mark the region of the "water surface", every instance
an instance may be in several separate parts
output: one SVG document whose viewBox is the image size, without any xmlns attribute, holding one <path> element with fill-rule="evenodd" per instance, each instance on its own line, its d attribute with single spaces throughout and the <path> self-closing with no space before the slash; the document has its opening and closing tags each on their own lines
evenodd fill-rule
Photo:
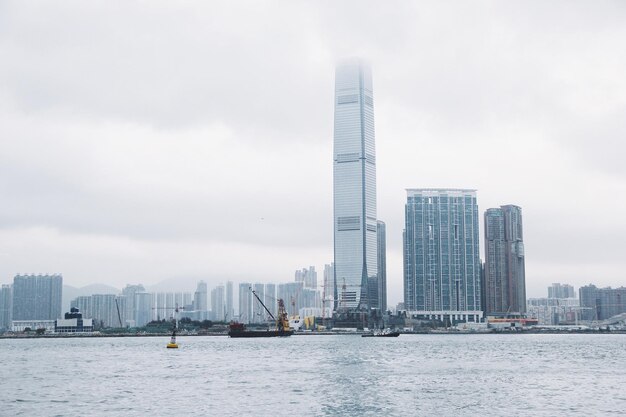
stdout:
<svg viewBox="0 0 626 417">
<path fill-rule="evenodd" d="M 398 338 L 363 338 L 356 336 L 300 336 L 266 339 L 230 339 L 226 337 L 179 337 L 179 350 L 165 349 L 167 338 L 0 339 L 1 370 L 0 415 L 45 416 L 253 416 L 488 416 L 623 415 L 626 405 L 626 334 L 590 335 L 488 335 L 402 335 Z"/>
</svg>

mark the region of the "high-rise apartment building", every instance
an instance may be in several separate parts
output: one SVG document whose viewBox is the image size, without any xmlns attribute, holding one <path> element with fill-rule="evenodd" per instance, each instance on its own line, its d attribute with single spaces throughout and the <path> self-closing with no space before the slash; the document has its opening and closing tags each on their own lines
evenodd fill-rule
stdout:
<svg viewBox="0 0 626 417">
<path fill-rule="evenodd" d="M 609 287 L 605 288 L 598 288 L 594 285 L 590 284 L 579 288 L 579 296 L 582 318 L 586 320 L 605 320 L 619 314 L 626 313 L 626 287 L 614 288 Z"/>
<path fill-rule="evenodd" d="M 568 284 L 553 283 L 548 289 L 548 298 L 575 298 L 576 294 L 573 286 Z"/>
<path fill-rule="evenodd" d="M 323 287 L 322 300 L 323 308 L 333 310 L 334 308 L 334 296 L 335 282 L 334 263 L 330 262 L 332 263 L 324 265 L 323 280 Z"/>
<path fill-rule="evenodd" d="M 484 293 L 486 297 L 485 304 L 486 313 L 526 313 L 525 266 L 522 220 L 522 211 L 520 207 L 513 205 L 505 205 L 498 208 L 490 208 L 484 213 L 485 229 L 485 248 Z"/>
<path fill-rule="evenodd" d="M 145 292 L 145 288 L 141 284 L 133 285 L 128 284 L 122 291 L 122 295 L 126 296 L 126 308 L 125 314 L 126 318 L 132 322 L 136 320 L 136 293 Z"/>
<path fill-rule="evenodd" d="M 108 327 L 125 327 L 130 323 L 127 323 L 126 311 L 127 297 L 122 295 L 104 294 L 94 294 L 90 296 L 80 296 L 71 301 L 70 307 L 78 309 L 82 314 L 84 319 L 93 319 L 93 324 L 95 328 Z"/>
<path fill-rule="evenodd" d="M 230 321 L 234 319 L 234 299 L 233 282 L 229 280 L 226 284 L 226 296 L 225 294 L 226 313 L 225 320 Z"/>
<path fill-rule="evenodd" d="M 253 318 L 253 297 L 252 293 L 250 289 L 252 285 L 249 283 L 239 283 L 239 322 L 247 324 L 251 323 Z"/>
<path fill-rule="evenodd" d="M 262 323 L 266 322 L 266 317 L 267 315 L 265 310 L 255 297 L 253 295 L 253 316 L 252 323 Z M 264 302 L 265 294 L 264 296 L 265 290 L 265 285 L 262 283 L 256 283 L 252 286 L 258 298 Z"/>
<path fill-rule="evenodd" d="M 12 320 L 55 320 L 62 317 L 62 290 L 63 282 L 61 274 L 47 275 L 40 275 L 15 275 L 13 285 Z"/>
<path fill-rule="evenodd" d="M 225 303 L 225 288 L 223 285 L 219 285 L 211 290 L 211 316 L 213 320 L 218 321 L 224 321 L 226 316 Z"/>
<path fill-rule="evenodd" d="M 197 285 L 197 288 L 194 294 L 194 310 L 199 311 L 208 311 L 208 292 L 207 285 L 204 281 L 200 281 Z"/>
<path fill-rule="evenodd" d="M 459 320 L 479 320 L 482 316 L 481 306 L 478 213 L 475 190 L 459 189 L 408 189 L 405 210 L 405 229 L 403 233 L 404 247 L 404 303 L 407 310 L 426 312 L 440 312 L 439 315 L 448 317 L 452 315 Z"/>
<path fill-rule="evenodd" d="M 11 329 L 12 313 L 12 285 L 2 285 L 0 289 L 0 329 Z"/>
<path fill-rule="evenodd" d="M 336 67 L 333 166 L 334 190 L 334 233 L 335 301 L 337 310 L 369 309 L 367 291 L 369 278 L 377 276 L 377 223 L 376 200 L 376 163 L 373 94 L 371 68 L 358 60 L 352 60 Z"/>
<path fill-rule="evenodd" d="M 265 297 L 264 302 L 269 311 L 276 317 L 277 315 L 277 311 L 278 307 L 276 295 L 276 285 L 271 283 L 265 285 Z"/>
<path fill-rule="evenodd" d="M 309 268 L 304 268 L 295 272 L 295 282 L 303 282 L 305 288 L 317 288 L 317 273 L 314 266 L 310 266 Z"/>
<path fill-rule="evenodd" d="M 135 318 L 137 327 L 142 327 L 144 326 L 156 318 L 156 315 L 154 307 L 154 294 L 145 292 L 136 292 L 135 295 Z"/>
</svg>

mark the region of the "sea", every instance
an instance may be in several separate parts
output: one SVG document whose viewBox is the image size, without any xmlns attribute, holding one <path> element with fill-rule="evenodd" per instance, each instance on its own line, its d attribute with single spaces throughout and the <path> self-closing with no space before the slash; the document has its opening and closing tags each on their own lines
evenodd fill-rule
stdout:
<svg viewBox="0 0 626 417">
<path fill-rule="evenodd" d="M 626 415 L 626 334 L 518 334 L 404 335 L 397 338 L 363 338 L 352 335 L 312 335 L 262 339 L 231 339 L 227 337 L 180 336 L 178 349 L 166 349 L 167 337 L 1 339 L 0 416 L 9 416 L 429 416 L 585 416 Z"/>
</svg>

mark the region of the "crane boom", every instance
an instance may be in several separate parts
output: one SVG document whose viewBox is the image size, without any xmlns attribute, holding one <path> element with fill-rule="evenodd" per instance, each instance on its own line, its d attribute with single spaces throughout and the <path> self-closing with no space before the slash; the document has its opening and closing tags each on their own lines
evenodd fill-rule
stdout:
<svg viewBox="0 0 626 417">
<path fill-rule="evenodd" d="M 120 324 L 120 328 L 125 327 L 122 324 L 120 311 L 119 306 L 118 300 L 119 299 L 115 298 L 115 301 L 117 309 L 118 319 Z"/>
<path fill-rule="evenodd" d="M 274 321 L 275 320 L 277 319 L 274 316 L 265 305 L 261 300 L 256 293 L 252 288 L 253 287 L 249 287 L 255 297 Z"/>
</svg>

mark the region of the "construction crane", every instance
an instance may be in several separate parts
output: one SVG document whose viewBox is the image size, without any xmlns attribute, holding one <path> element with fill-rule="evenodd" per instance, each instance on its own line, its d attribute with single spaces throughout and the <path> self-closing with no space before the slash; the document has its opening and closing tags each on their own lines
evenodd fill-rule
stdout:
<svg viewBox="0 0 626 417">
<path fill-rule="evenodd" d="M 124 327 L 122 323 L 120 311 L 119 306 L 118 300 L 119 299 L 115 298 L 115 301 L 117 309 L 118 319 L 120 324 L 120 328 Z"/>
</svg>

